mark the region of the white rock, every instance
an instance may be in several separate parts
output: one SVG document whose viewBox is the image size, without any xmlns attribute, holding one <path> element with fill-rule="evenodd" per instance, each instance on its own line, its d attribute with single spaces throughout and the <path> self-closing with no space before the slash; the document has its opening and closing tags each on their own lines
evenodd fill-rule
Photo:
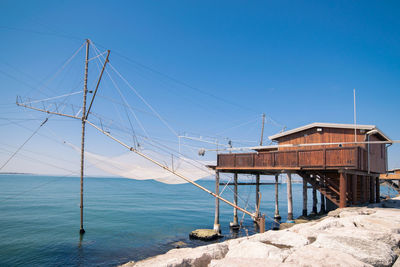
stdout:
<svg viewBox="0 0 400 267">
<path fill-rule="evenodd" d="M 287 257 L 288 253 L 272 245 L 268 245 L 260 242 L 254 241 L 245 241 L 235 246 L 230 247 L 228 252 L 224 258 L 243 258 L 264 259 L 269 259 L 281 262 Z"/>
<path fill-rule="evenodd" d="M 365 236 L 367 231 L 343 230 L 344 231 L 327 234 L 320 234 L 312 245 L 317 247 L 337 250 L 350 255 L 363 262 L 376 266 L 391 266 L 397 257 L 393 251 L 391 246 L 382 242 L 374 240 L 369 236 Z"/>
<path fill-rule="evenodd" d="M 288 263 L 288 264 L 273 260 L 269 259 L 264 259 L 238 258 L 223 258 L 225 259 L 217 260 L 212 260 L 210 264 L 207 266 L 212 267 L 265 267 L 296 267 L 299 265 Z"/>
<path fill-rule="evenodd" d="M 336 250 L 324 248 L 318 248 L 312 245 L 310 245 L 298 249 L 285 259 L 285 263 L 291 263 L 298 266 L 314 266 L 312 267 L 321 266 L 344 266 L 361 267 L 372 266 L 356 259 L 350 255 Z"/>
<path fill-rule="evenodd" d="M 258 237 L 252 240 L 263 242 L 265 242 L 268 244 L 286 246 L 289 248 L 294 247 L 300 247 L 308 244 L 309 240 L 305 237 L 304 236 L 289 230 L 292 228 L 278 231 L 269 231 L 257 236 Z"/>
<path fill-rule="evenodd" d="M 147 266 L 167 267 L 188 266 L 201 267 L 206 266 L 210 263 L 212 259 L 219 259 L 223 258 L 228 251 L 228 245 L 222 243 L 194 248 L 189 248 L 175 249 L 171 250 L 165 254 L 161 255 L 141 261 L 140 261 L 132 266 L 138 267 Z"/>
</svg>

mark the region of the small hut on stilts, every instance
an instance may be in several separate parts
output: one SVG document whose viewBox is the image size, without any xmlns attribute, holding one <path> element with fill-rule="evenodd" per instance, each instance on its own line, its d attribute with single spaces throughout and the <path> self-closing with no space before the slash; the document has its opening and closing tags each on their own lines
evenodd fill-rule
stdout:
<svg viewBox="0 0 400 267">
<path fill-rule="evenodd" d="M 239 185 L 248 185 L 238 181 L 238 174 L 248 174 L 256 176 L 256 194 L 257 212 L 259 211 L 260 199 L 259 199 L 260 175 L 275 175 L 275 218 L 280 219 L 278 200 L 278 176 L 285 173 L 287 177 L 287 199 L 288 203 L 287 219 L 290 223 L 293 219 L 292 175 L 299 175 L 303 181 L 303 215 L 308 215 L 307 204 L 307 194 L 308 188 L 312 188 L 312 214 L 323 213 L 338 207 L 342 208 L 352 205 L 360 205 L 368 203 L 375 203 L 380 201 L 379 176 L 387 171 L 387 148 L 392 142 L 383 132 L 373 125 L 336 124 L 332 123 L 314 123 L 287 131 L 268 137 L 278 145 L 271 146 L 260 146 L 251 148 L 255 152 L 247 153 L 221 153 L 217 155 L 217 164 L 214 168 L 216 172 L 216 195 L 219 191 L 219 173 L 232 173 L 234 177 L 234 203 L 237 204 L 237 189 Z M 219 200 L 216 198 L 215 221 L 214 228 L 219 230 Z M 235 208 L 232 226 L 237 226 L 237 212 Z M 318 212 L 317 201 L 318 191 L 320 195 L 320 209 Z"/>
</svg>

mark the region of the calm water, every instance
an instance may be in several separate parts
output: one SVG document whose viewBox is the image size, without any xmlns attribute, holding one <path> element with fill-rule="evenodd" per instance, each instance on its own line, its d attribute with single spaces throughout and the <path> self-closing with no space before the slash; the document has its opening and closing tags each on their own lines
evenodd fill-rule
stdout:
<svg viewBox="0 0 400 267">
<path fill-rule="evenodd" d="M 20 265 L 37 266 L 114 266 L 128 261 L 141 259 L 165 252 L 174 247 L 173 242 L 184 241 L 190 246 L 207 244 L 201 241 L 190 241 L 187 236 L 193 229 L 213 227 L 215 201 L 206 193 L 189 184 L 177 185 L 168 185 L 152 181 L 142 181 L 114 178 L 86 178 L 85 183 L 85 216 L 84 221 L 86 233 L 81 240 L 79 234 L 79 178 L 70 178 L 22 175 L 0 175 L 0 266 L 16 266 Z M 261 186 L 262 198 L 262 212 L 272 217 L 274 206 L 274 186 Z M 234 237 L 238 233 L 231 233 L 228 222 L 232 220 L 232 208 L 222 202 L 220 222 L 225 239 Z M 239 203 L 243 208 L 249 202 L 249 209 L 253 210 L 255 199 L 255 186 L 243 186 L 238 188 L 242 199 Z M 302 207 L 302 184 L 293 184 L 294 216 L 300 216 Z M 284 221 L 286 214 L 286 184 L 281 184 L 280 189 L 280 210 Z M 255 231 L 253 222 L 246 216 L 243 223 L 250 235 Z M 202 185 L 213 190 L 214 181 L 202 181 Z M 230 190 L 226 189 L 222 195 L 232 201 L 233 196 Z M 239 212 L 239 221 L 243 214 Z M 239 235 L 246 234 L 242 230 Z"/>
</svg>

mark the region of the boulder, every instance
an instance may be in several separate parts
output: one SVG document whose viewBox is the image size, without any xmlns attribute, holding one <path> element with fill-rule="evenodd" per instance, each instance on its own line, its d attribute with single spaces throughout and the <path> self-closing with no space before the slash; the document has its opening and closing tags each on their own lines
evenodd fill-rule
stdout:
<svg viewBox="0 0 400 267">
<path fill-rule="evenodd" d="M 391 266 L 397 257 L 391 246 L 383 242 L 375 240 L 368 235 L 367 231 L 345 230 L 344 229 L 340 232 L 319 234 L 316 240 L 312 245 L 316 247 L 336 250 L 350 255 L 362 262 L 375 266 Z"/>
<path fill-rule="evenodd" d="M 189 237 L 193 239 L 197 239 L 201 240 L 208 241 L 214 240 L 219 238 L 220 236 L 218 232 L 212 229 L 199 229 L 192 231 L 189 235 Z"/>
<path fill-rule="evenodd" d="M 342 266 L 363 267 L 372 266 L 356 259 L 350 255 L 337 250 L 330 249 L 324 248 L 318 248 L 312 245 L 309 245 L 298 249 L 286 258 L 285 263 L 289 264 L 289 263 L 293 264 L 297 266 L 334 266 Z"/>
<path fill-rule="evenodd" d="M 240 243 L 235 246 L 229 247 L 229 250 L 225 257 L 226 258 L 238 258 L 261 259 L 270 259 L 278 262 L 282 262 L 286 258 L 288 254 L 283 251 L 275 246 L 266 244 L 260 242 L 254 241 L 245 241 Z"/>
</svg>

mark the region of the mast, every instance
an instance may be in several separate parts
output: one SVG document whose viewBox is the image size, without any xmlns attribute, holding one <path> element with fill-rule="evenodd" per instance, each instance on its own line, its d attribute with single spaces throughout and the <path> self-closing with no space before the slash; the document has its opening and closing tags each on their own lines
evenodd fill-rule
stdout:
<svg viewBox="0 0 400 267">
<path fill-rule="evenodd" d="M 82 114 L 82 125 L 81 146 L 81 156 L 80 177 L 80 233 L 81 235 L 85 233 L 85 231 L 83 227 L 83 189 L 84 167 L 84 148 L 85 134 L 86 112 L 87 88 L 88 73 L 89 53 L 89 46 L 90 42 L 88 38 L 86 41 L 86 53 L 85 64 L 84 85 L 83 101 Z"/>
</svg>

